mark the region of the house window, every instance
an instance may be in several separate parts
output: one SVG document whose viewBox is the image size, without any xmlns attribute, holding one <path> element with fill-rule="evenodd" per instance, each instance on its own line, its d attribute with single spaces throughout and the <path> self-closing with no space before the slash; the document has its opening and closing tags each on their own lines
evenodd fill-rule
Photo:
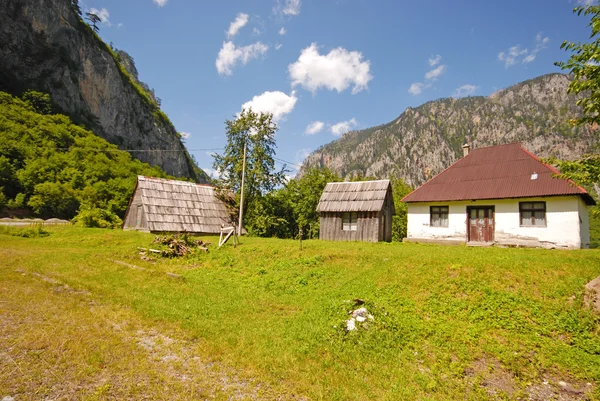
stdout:
<svg viewBox="0 0 600 401">
<path fill-rule="evenodd" d="M 342 230 L 345 231 L 356 231 L 357 229 L 357 219 L 358 213 L 356 212 L 344 212 L 342 218 Z"/>
<path fill-rule="evenodd" d="M 448 222 L 449 206 L 430 206 L 430 226 L 435 227 L 448 227 Z"/>
<path fill-rule="evenodd" d="M 520 226 L 529 226 L 546 227 L 546 202 L 519 202 L 520 220 Z"/>
</svg>

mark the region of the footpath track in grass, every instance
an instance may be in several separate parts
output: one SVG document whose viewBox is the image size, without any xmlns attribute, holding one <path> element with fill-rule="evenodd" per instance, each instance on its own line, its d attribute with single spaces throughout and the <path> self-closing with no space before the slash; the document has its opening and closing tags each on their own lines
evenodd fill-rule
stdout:
<svg viewBox="0 0 600 401">
<path fill-rule="evenodd" d="M 325 400 L 472 399 L 597 399 L 600 380 L 600 338 L 597 317 L 583 306 L 583 285 L 600 274 L 600 250 L 575 251 L 449 247 L 432 245 L 343 243 L 304 241 L 302 250 L 291 240 L 243 238 L 241 246 L 216 248 L 217 238 L 206 238 L 211 250 L 180 259 L 141 260 L 137 247 L 149 247 L 154 236 L 137 232 L 55 227 L 48 237 L 28 238 L 0 235 L 0 320 L 0 342 L 4 360 L 13 361 L 0 367 L 0 396 L 22 393 L 24 399 L 51 394 L 65 380 L 76 398 L 141 398 L 145 395 L 174 399 L 321 399 Z M 357 298 L 374 318 L 347 332 L 348 312 L 359 307 Z"/>
</svg>

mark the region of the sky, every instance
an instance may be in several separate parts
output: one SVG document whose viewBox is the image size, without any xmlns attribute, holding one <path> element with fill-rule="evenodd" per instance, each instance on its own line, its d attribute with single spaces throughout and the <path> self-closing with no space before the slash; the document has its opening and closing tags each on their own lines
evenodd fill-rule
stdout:
<svg viewBox="0 0 600 401">
<path fill-rule="evenodd" d="M 234 118 L 244 107 L 273 113 L 278 125 L 276 155 L 278 169 L 286 161 L 292 177 L 307 154 L 352 130 L 367 128 L 393 121 L 406 109 L 438 98 L 487 95 L 516 83 L 548 73 L 560 72 L 553 62 L 567 59 L 569 54 L 559 48 L 564 40 L 587 41 L 589 37 L 588 19 L 572 14 L 572 8 L 592 0 L 434 0 L 411 1 L 391 0 L 226 0 L 213 2 L 197 0 L 80 0 L 83 10 L 93 12 L 101 18 L 100 37 L 134 57 L 140 79 L 153 88 L 162 101 L 162 108 L 185 139 L 186 146 L 202 168 L 214 177 L 212 153 L 219 153 L 226 143 L 225 120 Z"/>
</svg>

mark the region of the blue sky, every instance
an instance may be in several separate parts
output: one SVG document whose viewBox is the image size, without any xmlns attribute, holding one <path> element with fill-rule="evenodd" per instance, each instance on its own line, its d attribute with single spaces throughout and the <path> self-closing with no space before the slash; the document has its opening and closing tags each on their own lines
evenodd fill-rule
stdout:
<svg viewBox="0 0 600 401">
<path fill-rule="evenodd" d="M 212 164 L 211 149 L 221 149 L 225 143 L 224 120 L 234 118 L 244 104 L 256 110 L 273 112 L 278 120 L 277 158 L 299 165 L 310 151 L 334 140 L 349 129 L 359 129 L 390 122 L 407 108 L 442 97 L 489 94 L 512 84 L 547 73 L 560 71 L 552 63 L 569 57 L 559 47 L 563 40 L 587 41 L 589 33 L 586 19 L 571 13 L 577 2 L 567 0 L 485 1 L 269 0 L 239 0 L 211 2 L 194 0 L 85 0 L 80 2 L 86 11 L 94 11 L 101 17 L 100 34 L 106 42 L 126 51 L 134 58 L 142 80 L 154 89 L 162 101 L 162 107 L 180 132 L 185 133 L 187 146 L 202 168 L 211 173 Z"/>
</svg>

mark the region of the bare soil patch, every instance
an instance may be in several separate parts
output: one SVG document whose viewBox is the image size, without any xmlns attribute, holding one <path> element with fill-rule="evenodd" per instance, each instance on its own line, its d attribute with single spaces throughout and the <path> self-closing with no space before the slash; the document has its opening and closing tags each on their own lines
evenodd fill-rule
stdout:
<svg viewBox="0 0 600 401">
<path fill-rule="evenodd" d="M 129 310 L 114 307 L 98 301 L 87 291 L 75 289 L 52 277 L 36 273 L 30 273 L 22 270 L 10 272 L 0 282 L 0 398 L 12 397 L 16 400 L 50 399 L 55 400 L 87 399 L 96 400 L 104 399 L 235 400 L 292 400 L 301 398 L 256 381 L 208 356 L 201 342 L 188 339 L 183 331 L 160 324 L 150 324 Z"/>
</svg>

